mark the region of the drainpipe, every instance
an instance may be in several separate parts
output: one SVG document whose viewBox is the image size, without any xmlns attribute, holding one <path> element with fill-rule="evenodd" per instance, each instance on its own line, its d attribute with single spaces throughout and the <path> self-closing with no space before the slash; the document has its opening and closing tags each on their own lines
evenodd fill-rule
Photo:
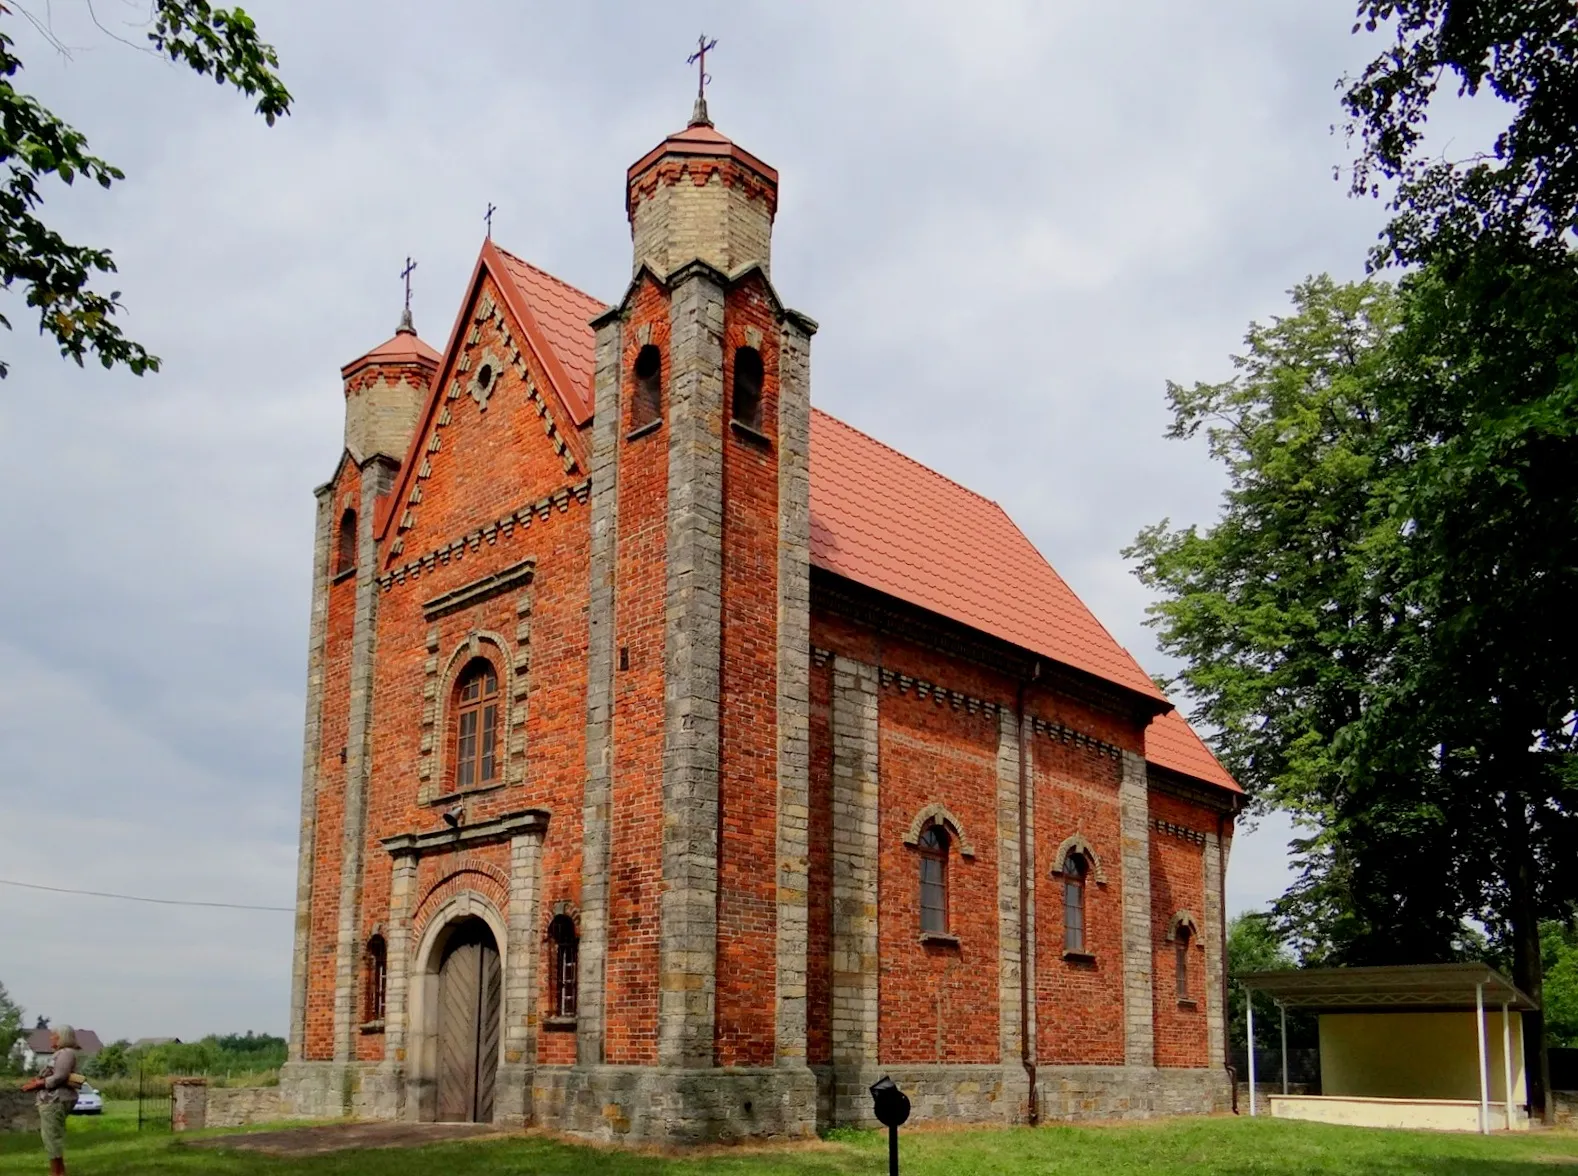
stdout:
<svg viewBox="0 0 1578 1176">
<path fill-rule="evenodd" d="M 1232 1114 L 1239 1115 L 1237 1080 L 1237 1073 L 1232 1063 L 1228 1030 L 1230 1025 L 1227 911 L 1225 897 L 1224 833 L 1227 819 L 1236 815 L 1238 807 L 1236 800 L 1228 813 L 1219 813 L 1217 820 L 1217 837 L 1219 872 L 1218 876 L 1222 970 L 1221 984 L 1222 992 L 1224 1066 L 1230 1081 Z M 1254 1046 L 1252 1040 L 1249 1045 L 1251 1052 Z"/>
<path fill-rule="evenodd" d="M 1030 1002 L 1034 994 L 1035 961 L 1030 958 L 1030 931 L 1028 859 L 1029 831 L 1027 827 L 1030 744 L 1026 719 L 1026 696 L 1028 683 L 1040 679 L 1040 661 L 1035 660 L 1029 682 L 1021 680 L 1017 691 L 1016 710 L 1018 745 L 1018 809 L 1020 948 L 1021 966 L 1020 989 L 1021 1048 L 1022 1062 L 1028 1077 L 1028 1123 L 1032 1126 L 1039 1124 L 1036 1059 L 1030 1032 Z"/>
</svg>

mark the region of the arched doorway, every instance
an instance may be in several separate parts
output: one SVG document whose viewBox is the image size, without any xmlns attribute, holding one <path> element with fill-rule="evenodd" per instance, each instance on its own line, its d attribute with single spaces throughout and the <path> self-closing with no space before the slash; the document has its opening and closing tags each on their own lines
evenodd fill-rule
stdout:
<svg viewBox="0 0 1578 1176">
<path fill-rule="evenodd" d="M 499 951 L 493 932 L 481 918 L 470 916 L 453 923 L 445 939 L 437 972 L 436 1047 L 436 1119 L 449 1122 L 489 1122 L 493 1119 L 495 1083 L 499 1058 L 503 987 Z"/>
</svg>

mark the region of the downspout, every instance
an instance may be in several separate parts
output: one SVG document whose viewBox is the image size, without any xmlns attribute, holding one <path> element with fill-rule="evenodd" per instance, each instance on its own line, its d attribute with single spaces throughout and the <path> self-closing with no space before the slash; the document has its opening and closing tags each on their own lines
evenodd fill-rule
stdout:
<svg viewBox="0 0 1578 1176">
<path fill-rule="evenodd" d="M 1236 1068 L 1232 1065 L 1229 1035 L 1230 1020 L 1227 915 L 1225 884 L 1224 845 L 1224 832 L 1227 819 L 1236 815 L 1237 805 L 1236 799 L 1229 813 L 1219 813 L 1217 820 L 1218 875 L 1222 971 L 1221 976 L 1222 998 L 1224 1065 L 1230 1084 L 1232 1114 L 1239 1115 Z M 1253 1042 L 1249 1042 L 1249 1048 L 1253 1050 Z"/>
<path fill-rule="evenodd" d="M 1028 682 L 1021 680 L 1017 692 L 1016 709 L 1018 748 L 1018 801 L 1020 956 L 1020 1019 L 1022 1064 L 1028 1076 L 1028 1123 L 1032 1126 L 1039 1124 L 1039 1113 L 1035 1053 L 1030 1035 L 1030 1001 L 1033 995 L 1034 960 L 1030 958 L 1029 874 L 1028 866 L 1029 832 L 1027 826 L 1028 816 L 1029 762 L 1030 749 L 1026 721 L 1026 695 Z M 1038 659 L 1034 664 L 1030 681 L 1040 679 L 1040 663 Z"/>
</svg>

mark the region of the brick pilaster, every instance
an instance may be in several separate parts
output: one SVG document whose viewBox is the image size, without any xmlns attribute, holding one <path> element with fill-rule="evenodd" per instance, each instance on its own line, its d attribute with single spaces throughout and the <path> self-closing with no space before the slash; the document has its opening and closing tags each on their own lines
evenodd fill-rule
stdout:
<svg viewBox="0 0 1578 1176">
<path fill-rule="evenodd" d="M 879 683 L 878 668 L 838 656 L 833 662 L 832 737 L 832 1016 L 831 1047 L 836 1079 L 846 1073 L 852 1078 L 878 1062 L 878 978 L 879 773 L 878 754 Z"/>
<path fill-rule="evenodd" d="M 775 1056 L 780 1065 L 805 1065 L 807 1057 L 807 958 L 809 931 L 809 743 L 810 665 L 809 349 L 812 324 L 791 314 L 783 326 L 780 348 L 778 444 L 779 511 L 778 564 L 778 679 L 777 846 L 778 868 Z"/>
<path fill-rule="evenodd" d="M 1153 1008 L 1154 1004 L 1150 877 L 1150 863 L 1147 767 L 1143 755 L 1123 750 L 1119 793 L 1120 811 L 1123 930 L 1123 980 L 1126 1065 L 1149 1067 L 1155 1065 Z"/>
<path fill-rule="evenodd" d="M 1034 965 L 1035 901 L 1034 837 L 1025 837 L 1025 861 L 1021 862 L 1020 823 L 1021 755 L 1032 753 L 1028 741 L 1024 740 L 1017 715 L 1005 708 L 1000 712 L 997 768 L 999 993 L 1001 1063 L 1007 1068 L 1020 1062 L 1023 1055 L 1023 970 Z M 1028 1008 L 1030 1059 L 1034 1060 L 1035 1006 L 1033 995 Z M 1033 791 L 1026 786 L 1026 828 L 1034 829 Z M 1025 884 L 1025 910 L 1021 910 L 1021 876 Z M 1029 932 L 1024 946 L 1021 941 L 1022 929 Z"/>
<path fill-rule="evenodd" d="M 539 1014 L 536 999 L 538 961 L 542 936 L 537 930 L 539 925 L 540 883 L 543 835 L 539 830 L 513 837 L 510 844 L 510 891 L 507 915 L 508 945 L 504 975 L 504 1047 L 506 1064 L 535 1065 Z"/>
<path fill-rule="evenodd" d="M 1207 1032 L 1208 1036 L 1207 1063 L 1211 1068 L 1221 1068 L 1225 1063 L 1224 1041 L 1223 974 L 1223 918 L 1221 885 L 1225 863 L 1225 855 L 1222 840 L 1213 830 L 1207 837 L 1203 857 L 1203 924 L 1200 930 L 1205 950 Z"/>
<path fill-rule="evenodd" d="M 596 324 L 595 410 L 590 475 L 590 566 L 586 777 L 583 800 L 583 847 L 580 922 L 577 1058 L 582 1065 L 602 1064 L 604 1058 L 608 890 L 609 880 L 612 765 L 612 733 L 615 615 L 615 579 L 618 509 L 618 462 L 620 362 L 623 332 L 618 316 L 607 315 Z"/>
<path fill-rule="evenodd" d="M 304 727 L 301 811 L 299 825 L 297 892 L 291 982 L 291 996 L 288 1059 L 295 1063 L 304 1057 L 312 886 L 315 858 L 317 790 L 321 745 L 323 663 L 327 624 L 329 571 L 334 530 L 332 486 L 325 485 L 317 493 L 305 722 Z"/>
<path fill-rule="evenodd" d="M 719 715 L 722 603 L 722 372 L 723 290 L 712 270 L 698 265 L 678 274 L 671 295 L 671 368 L 666 585 L 661 937 L 659 973 L 658 1054 L 660 1065 L 706 1067 L 713 1064 L 718 861 Z"/>
</svg>

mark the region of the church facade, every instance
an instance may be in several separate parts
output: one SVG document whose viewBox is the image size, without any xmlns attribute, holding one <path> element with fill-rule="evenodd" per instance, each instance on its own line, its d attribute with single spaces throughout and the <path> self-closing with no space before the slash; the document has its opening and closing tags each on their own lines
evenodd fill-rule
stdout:
<svg viewBox="0 0 1578 1176">
<path fill-rule="evenodd" d="M 715 130 L 699 104 L 696 118 L 629 168 L 626 186 L 634 275 L 617 304 L 603 304 L 486 241 L 444 351 L 429 347 L 410 326 L 344 368 L 344 455 L 317 500 L 290 1043 L 281 1091 L 294 1113 L 531 1124 L 604 1139 L 681 1142 L 754 1136 L 803 1137 L 832 1124 L 872 1122 L 866 1087 L 886 1072 L 910 1094 L 918 1118 L 1026 1122 L 1211 1110 L 1226 1105 L 1223 882 L 1240 791 L 1163 696 L 996 505 L 810 406 L 812 319 L 783 305 L 770 277 L 777 171 Z"/>
</svg>

